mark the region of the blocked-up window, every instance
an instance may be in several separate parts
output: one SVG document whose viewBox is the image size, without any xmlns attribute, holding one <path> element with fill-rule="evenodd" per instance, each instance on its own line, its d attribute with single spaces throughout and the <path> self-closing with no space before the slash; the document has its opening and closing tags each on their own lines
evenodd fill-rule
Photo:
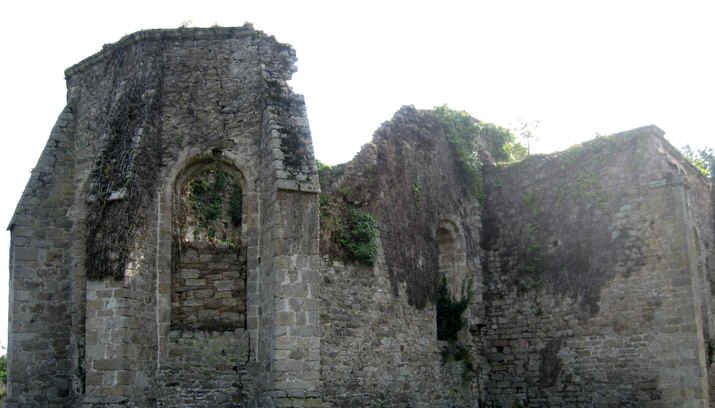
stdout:
<svg viewBox="0 0 715 408">
<path fill-rule="evenodd" d="M 245 327 L 246 315 L 246 251 L 241 239 L 243 212 L 243 198 L 240 173 L 221 163 L 205 163 L 189 170 L 178 180 L 174 202 L 174 227 L 175 235 L 174 268 L 172 276 L 172 300 L 171 329 L 196 330 L 230 330 Z"/>
</svg>

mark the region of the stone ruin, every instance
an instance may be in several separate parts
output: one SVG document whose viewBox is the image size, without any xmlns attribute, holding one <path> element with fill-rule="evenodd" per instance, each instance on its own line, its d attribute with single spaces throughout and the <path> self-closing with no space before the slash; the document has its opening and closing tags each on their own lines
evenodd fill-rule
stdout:
<svg viewBox="0 0 715 408">
<path fill-rule="evenodd" d="M 7 407 L 711 407 L 714 327 L 712 308 L 715 244 L 712 185 L 652 126 L 593 140 L 560 153 L 534 156 L 508 166 L 494 163 L 484 140 L 479 140 L 481 161 L 475 194 L 457 160 L 455 146 L 435 112 L 402 107 L 349 164 L 329 168 L 316 165 L 303 99 L 286 85 L 296 67 L 293 48 L 247 26 L 238 28 L 151 30 L 131 34 L 67 70 L 68 99 L 10 222 L 10 293 Z M 451 340 L 438 333 L 441 278 L 453 300 L 465 300 L 464 325 Z M 350 230 L 358 223 L 374 236 L 373 247 L 350 247 Z"/>
</svg>

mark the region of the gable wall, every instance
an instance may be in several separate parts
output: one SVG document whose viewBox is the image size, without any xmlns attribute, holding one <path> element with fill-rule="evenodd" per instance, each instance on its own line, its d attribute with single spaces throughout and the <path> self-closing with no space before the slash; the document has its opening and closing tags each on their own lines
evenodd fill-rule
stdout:
<svg viewBox="0 0 715 408">
<path fill-rule="evenodd" d="M 703 290 L 709 290 L 694 268 L 693 205 L 706 207 L 710 204 L 698 193 L 707 187 L 683 162 L 655 128 L 643 128 L 603 139 L 598 139 L 568 151 L 545 157 L 533 157 L 507 168 L 495 169 L 487 176 L 492 193 L 487 207 L 491 225 L 486 263 L 487 301 L 486 354 L 492 368 L 488 389 L 490 400 L 510 404 L 516 399 L 530 406 L 566 405 L 583 407 L 593 402 L 626 406 L 642 404 L 700 406 L 708 402 L 701 307 Z"/>
</svg>

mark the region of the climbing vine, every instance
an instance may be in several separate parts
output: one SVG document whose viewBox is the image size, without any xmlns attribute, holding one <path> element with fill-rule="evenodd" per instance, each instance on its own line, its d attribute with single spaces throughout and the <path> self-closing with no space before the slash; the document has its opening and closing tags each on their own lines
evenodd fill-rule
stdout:
<svg viewBox="0 0 715 408">
<path fill-rule="evenodd" d="M 472 298 L 472 293 L 470 289 L 472 284 L 471 280 L 465 280 L 463 283 L 462 292 L 458 301 L 449 291 L 446 278 L 444 275 L 440 282 L 436 304 L 437 322 L 437 339 L 448 342 L 443 348 L 441 352 L 442 361 L 445 363 L 451 360 L 463 362 L 463 380 L 466 382 L 470 381 L 476 371 L 470 354 L 471 346 L 462 344 L 458 341 L 458 334 L 467 324 L 466 320 L 463 316 Z"/>
<path fill-rule="evenodd" d="M 463 316 L 469 304 L 472 294 L 469 289 L 471 282 L 467 281 L 463 286 L 459 300 L 449 293 L 447 282 L 445 277 L 443 276 L 440 283 L 436 305 L 437 319 L 437 336 L 438 340 L 449 341 L 456 341 L 458 334 L 466 325 L 466 321 Z"/>
<path fill-rule="evenodd" d="M 161 140 L 160 102 L 162 86 L 163 65 L 146 76 L 128 80 L 125 88 L 118 87 L 105 100 L 98 132 L 107 135 L 107 141 L 90 176 L 87 223 L 88 235 L 85 248 L 86 260 L 87 279 L 102 279 L 108 277 L 122 280 L 128 260 L 132 240 L 145 223 L 147 209 L 152 205 L 161 168 L 164 149 Z M 132 75 L 124 71 L 129 58 L 124 48 L 117 48 L 110 56 L 110 65 L 115 70 L 112 74 L 117 82 L 122 75 Z M 146 48 L 149 58 L 160 53 L 164 43 L 158 43 L 155 48 Z M 147 89 L 156 90 L 152 93 L 145 93 Z"/>
</svg>

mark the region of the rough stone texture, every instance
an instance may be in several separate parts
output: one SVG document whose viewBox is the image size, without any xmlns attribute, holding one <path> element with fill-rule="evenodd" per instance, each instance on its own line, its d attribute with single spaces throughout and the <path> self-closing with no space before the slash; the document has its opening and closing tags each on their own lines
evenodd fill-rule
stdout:
<svg viewBox="0 0 715 408">
<path fill-rule="evenodd" d="M 245 290 L 246 271 L 245 264 L 245 253 L 237 248 L 217 248 L 209 246 L 204 247 L 196 246 L 192 247 L 184 246 L 180 256 L 178 270 L 172 275 L 172 314 L 171 321 L 173 329 L 206 329 L 211 330 L 241 328 L 245 328 L 246 297 Z"/>
<path fill-rule="evenodd" d="M 318 394 L 284 380 L 313 371 L 318 378 L 318 358 L 281 357 L 284 347 L 273 330 L 290 331 L 290 338 L 301 344 L 309 342 L 311 351 L 319 349 L 318 331 L 284 320 L 287 300 L 273 291 L 283 270 L 274 272 L 274 264 L 298 272 L 303 286 L 317 279 L 318 263 L 303 260 L 318 259 L 317 173 L 302 97 L 293 95 L 285 82 L 294 71 L 294 50 L 247 26 L 238 28 L 151 30 L 132 34 L 66 71 L 69 101 L 35 170 L 12 221 L 11 306 L 10 387 L 7 406 L 154 406 L 170 366 L 185 366 L 186 372 L 175 380 L 184 397 L 193 392 L 192 374 L 217 367 L 207 360 L 203 366 L 187 360 L 186 355 L 229 344 L 232 367 L 206 382 L 205 402 L 185 402 L 190 406 L 207 406 L 226 397 L 233 404 L 262 400 L 261 406 L 271 406 L 286 398 L 314 404 Z M 215 259 L 227 242 L 214 243 L 200 234 L 198 244 L 213 253 L 208 259 L 179 256 L 183 227 L 194 222 L 179 215 L 186 179 L 209 167 L 228 170 L 241 185 L 243 199 L 237 262 Z M 185 301 L 172 312 L 172 294 L 197 282 L 180 278 L 190 269 L 197 269 L 207 278 L 220 270 L 223 279 L 213 281 L 212 295 L 223 296 L 230 291 L 230 305 L 213 308 L 212 300 L 197 306 L 203 326 L 215 309 L 219 323 L 248 331 L 238 339 L 208 336 L 209 328 L 193 326 L 172 338 L 172 317 L 190 314 Z M 307 247 L 291 247 L 278 238 L 312 223 L 313 237 L 303 234 Z M 279 220 L 280 216 L 292 216 L 293 202 L 299 200 L 308 219 Z M 224 390 L 228 375 L 237 383 Z M 317 390 L 317 380 L 308 388 Z M 317 319 L 306 327 L 317 327 Z M 309 293 L 294 299 L 311 298 Z M 232 366 L 240 367 L 238 377 Z"/>
<path fill-rule="evenodd" d="M 196 331 L 171 331 L 169 337 L 169 358 L 163 363 L 156 380 L 157 407 L 244 407 L 247 400 L 255 393 L 253 381 L 249 374 L 250 356 L 248 333 L 242 329 L 224 332 Z"/>
<path fill-rule="evenodd" d="M 344 264 L 336 259 L 341 254 L 335 243 L 341 211 L 334 206 L 324 205 L 322 217 L 321 250 L 326 257 L 322 273 L 321 308 L 321 377 L 324 406 L 335 407 L 389 406 L 435 407 L 472 406 L 484 399 L 483 388 L 486 370 L 481 354 L 481 340 L 472 336 L 470 330 L 462 330 L 460 343 L 469 348 L 469 361 L 456 361 L 445 351 L 450 345 L 437 339 L 435 306 L 436 290 L 442 275 L 447 276 L 452 294 L 458 295 L 463 285 L 471 283 L 472 301 L 466 315 L 468 327 L 476 331 L 483 319 L 481 267 L 478 256 L 478 232 L 481 228 L 481 211 L 477 198 L 466 192 L 459 176 L 456 163 L 442 123 L 430 111 L 418 111 L 411 107 L 404 107 L 375 133 L 372 143 L 365 146 L 353 161 L 321 178 L 323 193 L 321 202 L 362 209 L 375 215 L 379 232 L 377 259 L 373 267 Z"/>
<path fill-rule="evenodd" d="M 321 347 L 322 365 L 321 371 L 324 407 L 377 407 L 381 406 L 410 407 L 434 407 L 473 406 L 480 396 L 478 374 L 469 372 L 461 361 L 444 362 L 441 353 L 447 342 L 437 341 L 434 305 L 420 311 L 408 304 L 404 287 L 398 298 L 392 295 L 383 259 L 381 255 L 375 269 L 358 266 L 348 266 L 335 262 L 323 270 L 323 282 L 321 315 L 322 329 Z"/>
<path fill-rule="evenodd" d="M 476 195 L 458 164 L 458 154 L 437 114 L 403 106 L 351 162 L 317 172 L 303 99 L 285 84 L 295 70 L 293 49 L 247 26 L 237 28 L 154 30 L 132 34 L 66 71 L 69 97 L 11 221 L 8 407 L 455 407 L 564 406 L 711 407 L 715 329 L 712 305 L 715 276 L 715 190 L 652 126 L 602 138 L 557 154 L 531 157 L 513 165 L 494 165 L 484 140 L 476 141 L 483 169 Z M 346 263 L 342 237 L 346 216 L 355 211 L 371 214 L 376 221 L 376 256 L 371 266 Z M 457 340 L 438 340 L 436 304 L 443 276 L 451 296 L 472 293 Z M 222 174 L 227 185 L 213 189 Z"/>
<path fill-rule="evenodd" d="M 50 136 L 47 146 L 34 169 L 11 223 L 9 335 L 8 352 L 8 372 L 12 379 L 8 383 L 8 407 L 14 396 L 15 406 L 31 406 L 35 404 L 51 407 L 59 407 L 72 396 L 72 374 L 77 356 L 72 343 L 73 335 L 77 334 L 72 313 L 80 309 L 76 306 L 78 285 L 73 284 L 71 270 L 75 262 L 70 255 L 72 243 L 68 239 L 75 225 L 67 211 L 73 201 L 74 195 L 73 127 L 76 118 L 71 109 L 65 108 L 61 114 Z"/>
<path fill-rule="evenodd" d="M 491 218 L 485 260 L 487 325 L 483 333 L 486 338 L 486 352 L 491 368 L 487 390 L 489 400 L 509 407 L 516 400 L 527 406 L 707 406 L 709 402 L 703 324 L 708 318 L 702 292 L 710 293 L 710 284 L 705 278 L 705 251 L 698 250 L 712 245 L 711 205 L 706 194 L 710 187 L 662 137 L 658 129 L 649 127 L 596 140 L 555 155 L 528 158 L 524 162 L 504 168 L 495 168 L 486 175 L 490 189 L 487 212 Z M 696 238 L 693 228 L 701 230 Z"/>
</svg>

